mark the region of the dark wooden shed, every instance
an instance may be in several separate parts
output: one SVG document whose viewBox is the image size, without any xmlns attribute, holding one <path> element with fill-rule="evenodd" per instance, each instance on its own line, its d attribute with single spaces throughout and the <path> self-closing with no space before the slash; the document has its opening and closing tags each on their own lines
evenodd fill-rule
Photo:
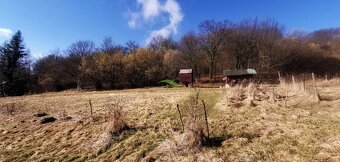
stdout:
<svg viewBox="0 0 340 162">
<path fill-rule="evenodd" d="M 225 80 L 227 84 L 233 85 L 231 84 L 236 83 L 237 83 L 243 80 L 249 81 L 253 80 L 252 79 L 257 73 L 255 69 L 245 69 L 243 70 L 224 70 L 223 72 L 224 78 L 223 80 Z"/>
<path fill-rule="evenodd" d="M 181 69 L 179 73 L 179 81 L 182 83 L 186 85 L 187 88 L 189 83 L 193 83 L 193 76 L 192 69 Z"/>
</svg>

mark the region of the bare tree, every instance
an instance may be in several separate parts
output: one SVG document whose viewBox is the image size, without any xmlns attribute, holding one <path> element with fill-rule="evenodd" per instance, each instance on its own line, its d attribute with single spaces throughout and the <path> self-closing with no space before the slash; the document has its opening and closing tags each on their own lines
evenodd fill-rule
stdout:
<svg viewBox="0 0 340 162">
<path fill-rule="evenodd" d="M 203 22 L 199 25 L 200 35 L 200 46 L 207 56 L 209 61 L 209 67 L 210 72 L 209 77 L 210 77 L 210 81 L 212 81 L 217 59 L 225 50 L 226 41 L 228 37 L 231 33 L 232 24 L 231 22 L 226 20 L 224 21 L 217 22 L 213 20 L 208 20 Z"/>
<path fill-rule="evenodd" d="M 247 22 L 242 22 L 239 24 L 237 24 L 233 30 L 232 36 L 229 42 L 228 48 L 230 53 L 234 56 L 236 62 L 235 63 L 235 68 L 238 69 L 242 69 L 249 68 L 251 65 L 252 67 L 251 62 L 259 61 L 258 60 L 256 53 L 257 55 L 257 42 L 258 30 L 256 25 L 256 22 L 251 22 L 245 21 Z"/>
<path fill-rule="evenodd" d="M 307 39 L 308 33 L 306 31 L 302 30 L 295 30 L 290 33 L 289 34 L 287 38 L 290 39 L 296 40 L 301 41 L 299 42 L 306 41 Z"/>
<path fill-rule="evenodd" d="M 282 54 L 277 50 L 282 48 L 279 47 L 279 43 L 283 38 L 283 27 L 275 21 L 271 19 L 266 19 L 260 21 L 256 19 L 251 19 L 242 21 L 236 25 L 233 29 L 232 37 L 229 41 L 228 50 L 231 55 L 235 57 L 235 68 L 238 69 L 255 68 L 260 74 L 260 79 L 263 75 L 263 74 L 273 70 L 273 62 L 277 62 L 273 60 L 284 59 L 277 54 Z"/>
<path fill-rule="evenodd" d="M 257 37 L 257 52 L 258 63 L 257 68 L 259 72 L 260 70 L 260 81 L 265 73 L 270 74 L 268 73 L 274 72 L 275 74 L 277 73 L 272 70 L 275 70 L 273 62 L 277 62 L 275 61 L 278 60 L 285 61 L 282 59 L 286 59 L 287 58 L 281 56 L 278 51 L 280 44 L 279 42 L 283 39 L 284 26 L 280 24 L 276 21 L 268 18 L 264 20 L 259 22 L 259 34 Z"/>
<path fill-rule="evenodd" d="M 200 48 L 199 39 L 193 32 L 189 32 L 182 37 L 179 43 L 179 50 L 180 50 L 182 55 L 181 55 L 184 59 L 185 61 L 189 63 L 192 69 L 194 69 L 195 74 L 199 80 L 200 76 L 200 62 L 202 59 L 202 53 L 200 52 Z"/>
<path fill-rule="evenodd" d="M 179 70 L 182 68 L 186 68 L 184 59 L 183 58 L 178 51 L 174 50 L 166 50 L 163 57 L 163 67 L 165 74 L 164 72 L 164 77 L 174 80 L 178 75 Z"/>
<path fill-rule="evenodd" d="M 106 36 L 101 44 L 100 43 L 99 51 L 105 53 L 110 54 L 114 54 L 119 52 L 123 52 L 125 51 L 124 47 L 118 44 L 115 44 L 112 39 L 112 37 Z"/>
<path fill-rule="evenodd" d="M 78 41 L 70 45 L 67 51 L 69 58 L 68 58 L 71 64 L 70 66 L 76 66 L 74 67 L 69 67 L 75 69 L 75 74 L 73 75 L 77 76 L 77 88 L 78 90 L 82 88 L 82 81 L 84 77 L 85 72 L 84 63 L 86 57 L 93 54 L 95 51 L 95 43 L 92 41 L 87 41 Z"/>
<path fill-rule="evenodd" d="M 339 37 L 340 33 L 340 28 L 330 28 L 328 29 L 322 29 L 315 31 L 310 34 L 310 40 L 315 43 L 321 45 L 321 46 L 324 45 L 330 44 L 330 43 L 335 37 Z"/>
<path fill-rule="evenodd" d="M 69 77 L 75 73 L 67 73 L 70 72 L 63 69 L 65 69 L 63 65 L 65 65 L 63 63 L 65 59 L 62 57 L 62 53 L 60 49 L 56 49 L 51 51 L 50 51 L 47 56 L 44 57 L 37 60 L 34 65 L 34 73 L 37 77 L 36 81 L 40 91 L 42 90 L 45 91 L 55 91 L 62 90 L 65 88 L 70 88 L 68 87 L 64 87 L 68 82 Z"/>
<path fill-rule="evenodd" d="M 126 49 L 127 53 L 131 53 L 136 51 L 140 46 L 137 42 L 133 41 L 128 41 L 126 44 Z"/>
<path fill-rule="evenodd" d="M 157 37 L 152 38 L 151 42 L 149 43 L 148 47 L 154 51 L 154 52 L 158 50 L 166 50 L 170 49 L 175 50 L 177 47 L 177 43 L 170 37 L 171 38 L 166 38 L 161 36 L 157 36 Z"/>
<path fill-rule="evenodd" d="M 309 34 L 309 42 L 310 42 L 316 45 L 316 47 L 320 48 L 320 49 L 324 51 L 322 52 L 328 55 L 339 55 L 340 47 L 339 48 L 340 36 L 340 28 L 331 28 L 327 29 L 323 29 L 315 31 Z"/>
</svg>

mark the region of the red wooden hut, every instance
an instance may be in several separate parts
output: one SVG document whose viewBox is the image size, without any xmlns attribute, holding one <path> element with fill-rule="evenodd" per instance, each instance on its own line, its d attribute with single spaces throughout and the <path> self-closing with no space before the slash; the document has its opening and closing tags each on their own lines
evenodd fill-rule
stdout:
<svg viewBox="0 0 340 162">
<path fill-rule="evenodd" d="M 193 76 L 192 69 L 181 69 L 179 73 L 179 81 L 184 84 L 186 85 L 187 88 L 190 83 L 192 84 L 193 82 Z"/>
</svg>

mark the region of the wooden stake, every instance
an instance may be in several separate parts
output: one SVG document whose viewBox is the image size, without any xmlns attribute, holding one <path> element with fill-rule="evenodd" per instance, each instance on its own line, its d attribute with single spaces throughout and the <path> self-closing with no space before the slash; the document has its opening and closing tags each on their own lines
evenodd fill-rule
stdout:
<svg viewBox="0 0 340 162">
<path fill-rule="evenodd" d="M 272 89 L 271 99 L 274 103 L 275 101 L 275 95 L 274 88 L 273 84 L 271 85 Z"/>
<path fill-rule="evenodd" d="M 278 71 L 278 75 L 280 84 L 282 83 L 281 79 L 281 75 L 280 71 Z"/>
<path fill-rule="evenodd" d="M 93 112 L 92 103 L 90 99 L 89 100 L 90 110 L 91 114 L 92 122 L 93 120 Z"/>
<path fill-rule="evenodd" d="M 316 83 L 314 73 L 312 73 L 312 76 L 314 88 L 314 94 L 318 102 L 319 102 L 319 96 L 318 95 Z"/>
<path fill-rule="evenodd" d="M 286 91 L 285 103 L 285 107 L 287 107 L 288 94 L 288 91 Z"/>
<path fill-rule="evenodd" d="M 181 123 L 182 125 L 182 132 L 184 132 L 184 124 L 182 118 L 181 112 L 180 111 L 178 103 L 177 105 L 177 110 L 179 114 Z"/>
<path fill-rule="evenodd" d="M 305 82 L 305 74 L 303 74 L 303 85 L 304 91 L 306 91 Z"/>
<path fill-rule="evenodd" d="M 209 140 L 209 128 L 208 124 L 207 113 L 206 106 L 204 100 L 202 100 L 203 107 L 204 111 L 205 118 L 207 133 L 207 137 Z"/>
</svg>

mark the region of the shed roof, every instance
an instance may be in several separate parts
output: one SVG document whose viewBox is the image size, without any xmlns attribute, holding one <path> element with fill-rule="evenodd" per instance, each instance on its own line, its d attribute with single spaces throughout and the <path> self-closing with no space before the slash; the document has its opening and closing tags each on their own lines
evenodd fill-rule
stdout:
<svg viewBox="0 0 340 162">
<path fill-rule="evenodd" d="M 223 73 L 224 76 L 234 76 L 249 75 L 256 75 L 257 73 L 255 69 L 245 69 L 243 70 L 224 70 Z"/>
<path fill-rule="evenodd" d="M 192 69 L 181 69 L 179 73 L 182 74 L 191 74 L 192 73 Z"/>
</svg>

